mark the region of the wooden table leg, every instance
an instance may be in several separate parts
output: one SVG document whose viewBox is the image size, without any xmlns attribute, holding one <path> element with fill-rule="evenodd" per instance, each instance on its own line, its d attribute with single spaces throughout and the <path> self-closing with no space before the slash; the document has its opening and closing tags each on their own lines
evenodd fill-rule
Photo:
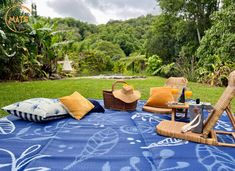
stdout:
<svg viewBox="0 0 235 171">
<path fill-rule="evenodd" d="M 225 110 L 229 118 L 234 130 L 235 130 L 235 118 L 231 110 L 231 108 L 227 107 Z"/>
<path fill-rule="evenodd" d="M 185 109 L 185 118 L 187 118 L 188 113 L 188 109 Z"/>
<path fill-rule="evenodd" d="M 172 108 L 172 119 L 171 117 L 172 121 L 175 121 L 176 109 L 177 108 Z"/>
</svg>

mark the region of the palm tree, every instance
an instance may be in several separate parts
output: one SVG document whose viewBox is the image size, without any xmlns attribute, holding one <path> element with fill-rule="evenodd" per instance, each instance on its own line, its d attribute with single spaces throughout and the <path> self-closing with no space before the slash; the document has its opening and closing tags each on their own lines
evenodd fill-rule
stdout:
<svg viewBox="0 0 235 171">
<path fill-rule="evenodd" d="M 127 68 L 131 66 L 132 70 L 132 73 L 136 72 L 135 71 L 135 66 L 136 64 L 140 64 L 141 66 L 140 70 L 141 68 L 141 72 L 144 68 L 146 60 L 147 60 L 145 55 L 135 54 L 133 54 L 129 57 L 119 59 L 121 60 L 119 61 L 125 63 Z"/>
</svg>

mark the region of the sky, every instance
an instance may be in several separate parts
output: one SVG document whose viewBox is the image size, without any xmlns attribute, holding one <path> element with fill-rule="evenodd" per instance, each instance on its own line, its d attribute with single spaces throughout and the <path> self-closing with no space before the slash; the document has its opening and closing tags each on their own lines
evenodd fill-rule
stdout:
<svg viewBox="0 0 235 171">
<path fill-rule="evenodd" d="M 135 18 L 143 15 L 150 14 L 160 14 L 160 9 L 157 5 L 156 0 L 26 0 L 26 5 L 30 6 L 31 2 L 36 3 L 38 15 L 52 18 L 57 17 L 72 17 L 80 20 L 86 22 L 94 24 L 102 24 L 106 23 L 110 20 L 125 20 L 131 18 Z"/>
</svg>

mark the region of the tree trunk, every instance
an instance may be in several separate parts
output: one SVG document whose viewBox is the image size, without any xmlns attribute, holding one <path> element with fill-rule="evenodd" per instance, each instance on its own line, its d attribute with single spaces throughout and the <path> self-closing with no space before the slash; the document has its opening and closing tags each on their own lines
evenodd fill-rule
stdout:
<svg viewBox="0 0 235 171">
<path fill-rule="evenodd" d="M 135 70 L 134 72 L 135 68 L 135 63 L 133 61 L 132 66 L 132 72 L 134 75 Z"/>
<path fill-rule="evenodd" d="M 198 26 L 197 27 L 197 34 L 199 43 L 200 45 L 201 37 L 200 32 Z"/>
</svg>

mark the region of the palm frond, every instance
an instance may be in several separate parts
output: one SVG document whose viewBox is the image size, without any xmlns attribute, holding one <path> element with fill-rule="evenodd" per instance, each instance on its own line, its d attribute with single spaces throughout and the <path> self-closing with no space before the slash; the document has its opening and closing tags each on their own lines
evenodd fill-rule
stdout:
<svg viewBox="0 0 235 171">
<path fill-rule="evenodd" d="M 44 27 L 42 28 L 36 29 L 39 31 L 52 31 L 52 28 Z"/>
<path fill-rule="evenodd" d="M 69 30 L 58 30 L 51 33 L 51 35 L 60 34 L 58 33 L 63 33 L 68 32 L 73 30 L 71 29 L 67 29 Z"/>
<path fill-rule="evenodd" d="M 147 60 L 145 55 L 136 55 L 138 56 L 134 56 L 123 58 L 120 59 L 120 63 L 121 62 L 127 63 L 126 64 L 127 67 L 134 63 L 134 62 L 138 62 L 145 61 Z"/>
<path fill-rule="evenodd" d="M 66 45 L 75 41 L 64 41 L 62 42 L 55 43 L 51 46 L 52 48 L 56 47 Z"/>
</svg>

